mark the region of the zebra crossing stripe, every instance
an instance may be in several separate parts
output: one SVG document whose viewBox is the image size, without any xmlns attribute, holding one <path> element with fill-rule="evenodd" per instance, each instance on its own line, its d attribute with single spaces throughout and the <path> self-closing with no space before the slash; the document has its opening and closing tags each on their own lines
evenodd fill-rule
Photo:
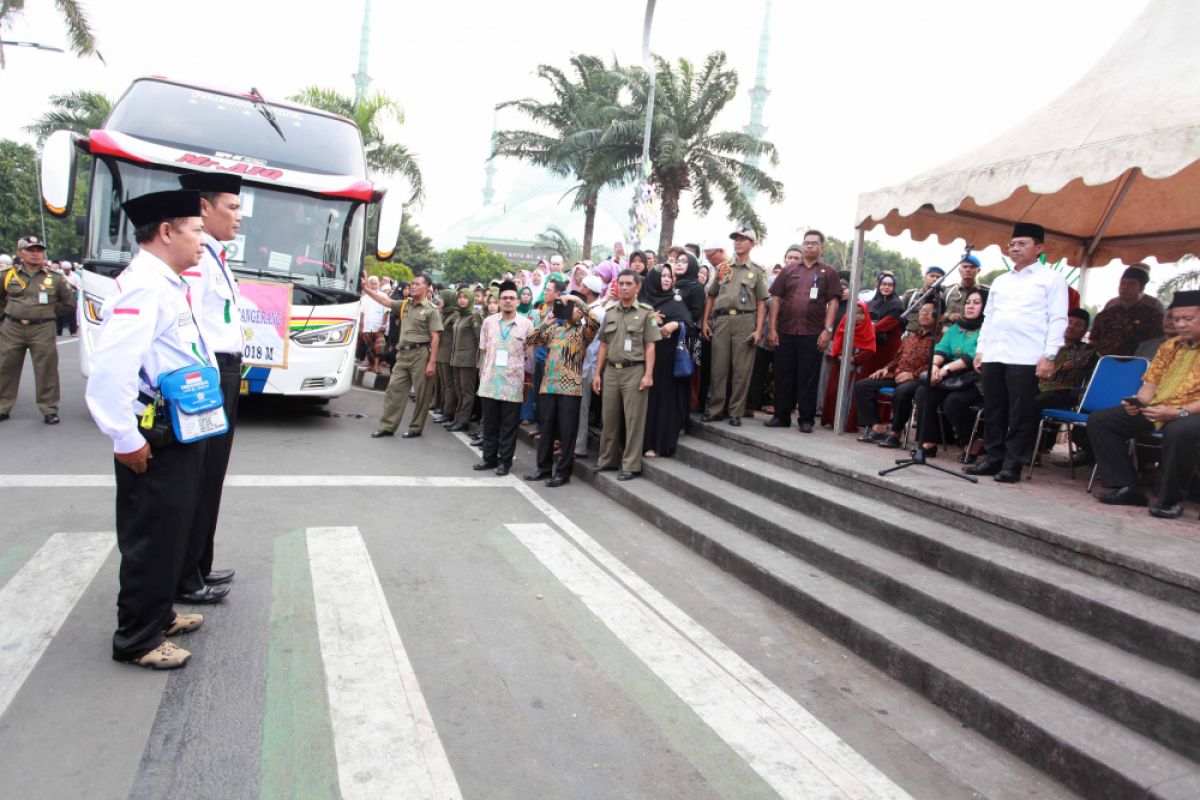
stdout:
<svg viewBox="0 0 1200 800">
<path fill-rule="evenodd" d="M 326 679 L 341 793 L 346 800 L 404 798 L 408 800 L 462 800 L 459 788 L 400 637 L 370 557 L 357 528 L 308 528 L 307 539 L 319 638 Z"/>
<path fill-rule="evenodd" d="M 768 783 L 784 799 L 806 800 L 813 797 L 900 800 L 909 796 L 777 687 L 747 664 L 726 666 L 728 649 L 660 595 L 647 599 L 622 578 L 621 582 L 547 524 L 507 524 L 507 528 L 641 660 Z M 588 547 L 612 558 L 593 540 Z M 679 621 L 690 623 L 691 630 L 679 628 Z"/>
<path fill-rule="evenodd" d="M 115 545 L 115 534 L 108 532 L 70 534 L 56 532 L 46 542 L 0 590 L 0 716 L 4 713 L 75 605 Z"/>
</svg>

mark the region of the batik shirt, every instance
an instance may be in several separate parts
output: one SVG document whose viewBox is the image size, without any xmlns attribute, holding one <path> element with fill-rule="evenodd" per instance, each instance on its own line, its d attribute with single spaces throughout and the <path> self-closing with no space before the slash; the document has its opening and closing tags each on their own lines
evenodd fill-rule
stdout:
<svg viewBox="0 0 1200 800">
<path fill-rule="evenodd" d="M 600 325 L 590 309 L 585 309 L 585 314 L 578 325 L 568 325 L 551 320 L 534 330 L 530 340 L 533 345 L 545 345 L 548 349 L 540 392 L 546 394 L 557 394 L 573 396 L 582 396 L 582 366 L 585 354 Z"/>
<path fill-rule="evenodd" d="M 528 319 L 519 314 L 511 321 L 504 321 L 501 314 L 495 314 L 484 320 L 479 339 L 479 349 L 483 353 L 478 394 L 481 397 L 510 402 L 522 402 L 524 395 L 524 368 L 527 342 L 532 332 L 532 326 Z M 500 350 L 507 352 L 507 366 L 496 366 L 497 354 Z"/>
</svg>

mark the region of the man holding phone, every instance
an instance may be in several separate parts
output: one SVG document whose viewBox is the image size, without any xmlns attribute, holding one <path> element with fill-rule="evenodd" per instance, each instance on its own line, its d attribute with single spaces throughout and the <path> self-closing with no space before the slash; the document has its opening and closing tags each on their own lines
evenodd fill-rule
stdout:
<svg viewBox="0 0 1200 800">
<path fill-rule="evenodd" d="M 1177 335 L 1163 343 L 1145 374 L 1142 387 L 1135 396 L 1125 398 L 1120 406 L 1089 414 L 1087 427 L 1092 448 L 1099 466 L 1101 484 L 1112 491 L 1096 495 L 1099 501 L 1111 505 L 1148 505 L 1148 496 L 1140 484 L 1128 450 L 1128 440 L 1159 430 L 1163 433 L 1161 464 L 1162 475 L 1155 505 L 1149 509 L 1153 516 L 1171 519 L 1182 514 L 1182 502 L 1196 467 L 1200 445 L 1200 291 L 1178 291 L 1171 305 Z"/>
</svg>

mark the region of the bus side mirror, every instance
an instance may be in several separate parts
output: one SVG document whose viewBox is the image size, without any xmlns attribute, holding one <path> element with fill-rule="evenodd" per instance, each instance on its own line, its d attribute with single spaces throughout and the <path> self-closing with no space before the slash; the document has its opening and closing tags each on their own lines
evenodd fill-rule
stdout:
<svg viewBox="0 0 1200 800">
<path fill-rule="evenodd" d="M 403 215 L 404 205 L 399 192 L 387 191 L 381 200 L 376 240 L 376 258 L 381 261 L 385 261 L 391 258 L 395 251 L 399 237 Z"/>
<path fill-rule="evenodd" d="M 76 169 L 77 161 L 75 143 L 78 135 L 70 131 L 60 130 L 50 135 L 43 144 L 41 166 L 41 179 L 42 201 L 45 208 L 53 217 L 62 218 L 67 216 L 72 206 L 76 179 Z"/>
</svg>

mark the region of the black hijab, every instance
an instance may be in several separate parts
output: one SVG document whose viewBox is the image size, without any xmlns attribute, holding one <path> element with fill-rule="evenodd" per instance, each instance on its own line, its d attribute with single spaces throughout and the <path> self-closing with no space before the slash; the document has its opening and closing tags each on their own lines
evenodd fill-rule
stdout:
<svg viewBox="0 0 1200 800">
<path fill-rule="evenodd" d="M 906 309 L 904 302 L 899 298 L 900 291 L 892 272 L 884 272 L 877 279 L 875 296 L 868 302 L 867 307 L 873 322 L 877 322 L 889 316 L 899 320 Z M 893 285 L 893 291 L 891 295 L 885 296 L 879 291 L 879 287 L 885 278 L 891 278 Z"/>
<path fill-rule="evenodd" d="M 699 270 L 699 263 L 695 256 L 686 251 L 682 255 L 686 257 L 688 265 L 684 274 L 677 277 L 675 285 L 676 292 L 681 295 L 691 315 L 693 322 L 702 318 L 706 297 L 705 287 L 698 282 Z"/>
<path fill-rule="evenodd" d="M 982 325 L 985 317 L 987 300 L 987 293 L 983 292 L 979 287 L 973 287 L 967 293 L 964 301 L 974 294 L 979 295 L 983 304 L 979 316 L 972 320 L 962 316 L 955 324 L 962 330 L 967 331 L 978 330 Z"/>
<path fill-rule="evenodd" d="M 647 273 L 646 277 L 638 296 L 639 301 L 649 304 L 658 312 L 663 315 L 663 323 L 672 322 L 682 322 L 691 330 L 695 324 L 691 312 L 677 288 L 674 284 L 671 290 L 663 290 L 661 286 L 661 267 L 656 267 Z"/>
</svg>

